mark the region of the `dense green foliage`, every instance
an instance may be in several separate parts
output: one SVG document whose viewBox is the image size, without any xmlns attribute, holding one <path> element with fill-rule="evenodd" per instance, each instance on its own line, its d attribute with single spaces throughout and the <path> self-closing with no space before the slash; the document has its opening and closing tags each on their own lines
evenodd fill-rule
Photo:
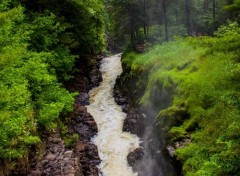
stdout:
<svg viewBox="0 0 240 176">
<path fill-rule="evenodd" d="M 25 154 L 30 145 L 41 142 L 38 130 L 44 129 L 49 130 L 55 130 L 60 119 L 60 115 L 72 110 L 74 95 L 70 93 L 62 86 L 61 82 L 67 80 L 73 72 L 74 65 L 77 59 L 81 59 L 81 55 L 101 52 L 104 47 L 104 21 L 103 6 L 101 1 L 90 0 L 86 1 L 79 0 L 69 1 L 62 1 L 56 4 L 54 0 L 50 1 L 6 0 L 1 0 L 0 3 L 0 115 L 0 159 L 22 158 Z"/>
<path fill-rule="evenodd" d="M 101 0 L 0 0 L 0 160 L 3 161 L 27 157 L 28 150 L 31 146 L 42 142 L 38 130 L 55 130 L 59 124 L 63 134 L 67 134 L 68 130 L 60 120 L 60 115 L 71 111 L 75 94 L 69 93 L 61 84 L 70 78 L 73 73 L 75 63 L 87 55 L 101 53 L 105 47 L 105 28 L 108 29 L 107 38 L 110 45 L 124 46 L 127 42 L 131 43 L 131 48 L 123 56 L 123 62 L 131 68 L 131 75 L 144 75 L 138 84 L 140 86 L 144 82 L 145 90 L 141 103 L 158 111 L 158 118 L 163 134 L 167 135 L 171 144 L 189 137 L 192 141 L 181 148 L 177 149 L 175 155 L 183 164 L 183 173 L 188 176 L 227 176 L 240 175 L 240 124 L 239 120 L 240 110 L 240 95 L 239 91 L 240 71 L 240 29 L 239 24 L 240 0 L 234 0 L 178 0 L 105 0 L 105 8 Z M 71 138 L 65 137 L 66 145 L 71 146 L 78 137 L 76 134 Z M 141 52 L 149 46 L 160 43 L 164 44 L 154 46 L 143 54 L 136 54 L 133 50 Z M 174 42 L 164 43 L 169 40 L 173 40 L 177 37 L 200 36 L 195 38 L 180 39 Z M 215 30 L 224 23 L 229 23 L 219 28 L 215 33 L 215 37 L 201 37 L 205 35 L 213 35 Z"/>
<path fill-rule="evenodd" d="M 190 38 L 185 41 L 181 40 L 154 47 L 144 54 L 139 54 L 129 53 L 124 55 L 123 62 L 131 67 L 132 74 L 149 74 L 146 80 L 141 80 L 148 83 L 141 101 L 146 106 L 154 102 L 160 102 L 164 100 L 160 98 L 162 94 L 171 94 L 170 103 L 167 107 L 163 106 L 155 106 L 159 112 L 158 119 L 163 132 L 167 133 L 171 143 L 182 140 L 190 135 L 191 141 L 182 148 L 177 149 L 175 154 L 178 160 L 182 161 L 184 175 L 189 176 L 231 176 L 240 174 L 240 122 L 239 124 L 240 112 L 239 75 L 240 61 L 240 29 L 238 23 L 234 22 L 222 27 L 216 33 L 216 37 L 212 37 Z"/>
</svg>

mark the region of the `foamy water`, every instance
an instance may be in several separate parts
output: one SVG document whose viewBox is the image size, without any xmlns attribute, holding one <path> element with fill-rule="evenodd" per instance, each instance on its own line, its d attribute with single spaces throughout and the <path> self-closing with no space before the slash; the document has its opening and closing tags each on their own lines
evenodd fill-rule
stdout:
<svg viewBox="0 0 240 176">
<path fill-rule="evenodd" d="M 93 116 L 98 126 L 99 133 L 93 138 L 93 142 L 98 146 L 99 154 L 102 161 L 99 167 L 101 172 L 103 176 L 133 176 L 137 175 L 127 163 L 127 155 L 136 148 L 139 147 L 139 138 L 135 135 L 128 133 L 122 131 L 123 122 L 126 116 L 125 112 L 122 112 L 121 107 L 116 104 L 113 97 L 113 89 L 117 76 L 121 74 L 122 71 L 120 54 L 111 57 L 105 58 L 101 61 L 101 70 L 103 74 L 103 81 L 99 87 L 95 88 L 90 91 L 90 104 L 91 105 L 87 106 L 88 110 Z"/>
</svg>

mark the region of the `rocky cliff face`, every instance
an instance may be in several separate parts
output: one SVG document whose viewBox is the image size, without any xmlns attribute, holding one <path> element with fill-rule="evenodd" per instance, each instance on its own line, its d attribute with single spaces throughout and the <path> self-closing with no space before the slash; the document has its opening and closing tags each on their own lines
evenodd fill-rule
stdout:
<svg viewBox="0 0 240 176">
<path fill-rule="evenodd" d="M 161 132 L 161 128 L 157 122 L 157 109 L 154 107 L 162 104 L 166 106 L 166 99 L 168 104 L 171 100 L 171 95 L 164 96 L 164 101 L 154 99 L 152 100 L 153 104 L 147 107 L 142 106 L 139 102 L 144 92 L 146 85 L 144 81 L 147 75 L 140 73 L 131 73 L 131 69 L 123 63 L 123 72 L 121 76 L 117 79 L 114 92 L 115 101 L 122 106 L 122 110 L 128 114 L 124 122 L 123 131 L 127 131 L 136 134 L 140 137 L 142 142 L 141 147 L 128 154 L 128 161 L 129 165 L 133 167 L 134 171 L 138 172 L 138 176 L 174 176 L 179 175 L 180 171 L 176 171 L 178 167 L 173 157 L 172 159 L 167 150 L 167 146 L 166 137 L 163 136 Z M 159 102 L 157 104 L 153 102 Z"/>
</svg>

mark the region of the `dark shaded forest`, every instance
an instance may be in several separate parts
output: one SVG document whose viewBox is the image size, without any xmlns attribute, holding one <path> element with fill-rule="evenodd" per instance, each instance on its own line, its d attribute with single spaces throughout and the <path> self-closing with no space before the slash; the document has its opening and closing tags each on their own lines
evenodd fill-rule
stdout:
<svg viewBox="0 0 240 176">
<path fill-rule="evenodd" d="M 194 1 L 186 0 L 136 0 L 132 1 L 110 0 L 106 2 L 106 8 L 109 13 L 108 34 L 109 40 L 108 44 L 117 43 L 116 45 L 121 47 L 121 44 L 125 44 L 130 41 L 136 51 L 139 45 L 149 45 L 158 44 L 167 41 L 173 40 L 179 37 L 213 35 L 217 28 L 229 20 L 236 20 L 238 17 L 238 1 L 226 0 L 199 0 L 201 1 L 193 0 Z"/>
</svg>

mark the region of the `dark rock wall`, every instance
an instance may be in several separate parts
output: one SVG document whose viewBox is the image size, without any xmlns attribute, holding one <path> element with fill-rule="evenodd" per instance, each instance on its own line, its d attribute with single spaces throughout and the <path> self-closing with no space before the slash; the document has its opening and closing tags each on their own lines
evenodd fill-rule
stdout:
<svg viewBox="0 0 240 176">
<path fill-rule="evenodd" d="M 81 173 L 85 176 L 97 176 L 99 172 L 97 166 L 101 161 L 99 157 L 98 152 L 97 146 L 91 143 L 91 139 L 98 131 L 97 125 L 94 119 L 91 114 L 87 112 L 87 108 L 84 106 L 89 105 L 89 96 L 88 94 L 91 89 L 99 85 L 102 80 L 102 74 L 100 70 L 100 62 L 103 56 L 88 56 L 85 61 L 78 63 L 77 67 L 79 70 L 74 76 L 72 80 L 71 80 L 65 85 L 69 90 L 75 92 L 79 92 L 75 99 L 74 110 L 69 116 L 65 123 L 66 123 L 69 128 L 70 133 L 77 133 L 79 138 L 74 151 L 76 157 L 78 155 L 81 166 Z"/>
<path fill-rule="evenodd" d="M 150 104 L 146 107 L 140 105 L 140 98 L 142 97 L 146 87 L 147 74 L 141 73 L 133 73 L 129 67 L 123 63 L 123 73 L 118 78 L 114 90 L 114 94 L 115 100 L 118 104 L 122 106 L 123 111 L 127 113 L 127 116 L 124 122 L 123 131 L 130 132 L 139 136 L 142 142 L 141 147 L 135 150 L 128 155 L 128 161 L 130 166 L 132 166 L 134 171 L 138 172 L 138 176 L 174 176 L 181 175 L 178 163 L 169 154 L 167 149 L 167 141 L 166 136 L 162 135 L 161 130 L 162 126 L 157 123 L 157 113 L 163 108 L 167 106 L 171 103 L 172 99 L 171 94 L 171 90 L 155 91 L 160 95 L 156 96 L 156 95 L 151 97 Z"/>
</svg>

